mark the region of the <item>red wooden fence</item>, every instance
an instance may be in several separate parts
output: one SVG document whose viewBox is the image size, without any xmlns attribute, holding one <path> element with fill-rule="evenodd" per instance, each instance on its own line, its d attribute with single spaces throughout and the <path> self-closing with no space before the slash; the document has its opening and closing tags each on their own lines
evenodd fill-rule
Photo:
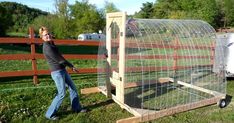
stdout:
<svg viewBox="0 0 234 123">
<path fill-rule="evenodd" d="M 38 84 L 38 75 L 46 75 L 50 74 L 50 70 L 39 70 L 37 69 L 37 65 L 36 63 L 37 59 L 44 59 L 44 58 L 43 54 L 39 54 L 35 52 L 35 44 L 41 44 L 44 42 L 40 39 L 36 38 L 34 38 L 34 32 L 32 28 L 29 29 L 31 39 L 29 38 L 0 38 L 0 44 L 5 44 L 3 43 L 10 44 L 19 43 L 26 44 L 30 44 L 31 48 L 31 54 L 6 54 L 0 55 L 0 60 L 31 60 L 32 62 L 32 70 L 12 71 L 8 71 L 0 72 L 0 77 L 4 77 L 23 76 L 33 76 L 33 82 L 34 84 Z M 54 41 L 56 45 L 74 45 L 95 46 L 99 46 L 100 41 L 87 41 L 67 40 L 57 40 L 55 39 Z M 93 55 L 87 54 L 83 55 L 71 54 L 67 54 L 62 56 L 66 57 L 64 58 L 71 59 L 93 59 L 97 60 L 97 55 Z M 83 69 L 79 69 L 79 73 L 97 73 L 97 68 L 85 68 Z M 70 73 L 74 73 L 73 71 L 69 70 L 67 71 Z"/>
</svg>

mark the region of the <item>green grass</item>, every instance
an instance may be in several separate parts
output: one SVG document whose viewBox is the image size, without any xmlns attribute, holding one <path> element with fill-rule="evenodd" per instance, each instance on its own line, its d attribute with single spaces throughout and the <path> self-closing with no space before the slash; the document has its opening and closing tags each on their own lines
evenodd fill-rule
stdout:
<svg viewBox="0 0 234 123">
<path fill-rule="evenodd" d="M 44 114 L 50 104 L 56 93 L 56 89 L 52 80 L 50 76 L 41 76 L 39 79 L 40 83 L 37 87 L 32 84 L 32 77 L 19 77 L 11 79 L 12 78 L 1 78 L 0 91 L 0 121 L 13 122 L 49 122 L 44 118 Z M 83 95 L 79 96 L 82 98 L 80 100 L 83 105 L 88 107 L 91 111 L 85 114 L 78 114 L 71 112 L 68 91 L 67 95 L 63 102 L 58 113 L 61 117 L 61 120 L 58 122 L 77 122 L 77 121 L 86 123 L 87 122 L 114 122 L 118 119 L 131 116 L 128 112 L 123 110 L 115 103 L 111 100 L 107 98 L 102 94 L 98 93 L 97 94 Z M 77 86 L 78 90 L 85 88 L 97 86 L 96 79 L 98 75 L 92 74 L 88 75 L 72 75 L 72 77 Z"/>
<path fill-rule="evenodd" d="M 32 83 L 32 77 L 3 78 L 1 78 L 0 91 L 0 121 L 13 122 L 50 122 L 44 118 L 44 114 L 56 93 L 56 89 L 52 80 L 49 76 L 41 76 L 39 80 L 42 83 L 35 87 Z M 80 99 L 82 104 L 92 110 L 88 113 L 82 114 L 71 113 L 68 93 L 62 104 L 58 112 L 62 119 L 58 122 L 85 122 L 83 123 L 90 122 L 99 123 L 110 122 L 114 122 L 117 120 L 133 116 L 133 115 L 124 110 L 121 109 L 120 106 L 115 103 L 100 93 L 85 95 L 80 95 Z M 233 115 L 234 109 L 234 104 L 232 101 L 228 107 L 221 109 L 214 105 L 201 108 L 177 114 L 170 116 L 157 119 L 151 122 L 174 123 L 192 123 L 190 122 L 197 123 L 223 122 L 227 123 L 229 122 L 231 123 L 234 119 Z M 96 77 L 95 73 L 90 75 L 72 75 L 72 77 L 77 86 L 78 90 L 85 88 L 96 86 Z M 234 80 L 228 81 L 227 92 L 229 95 L 234 96 L 233 90 L 234 86 Z"/>
<path fill-rule="evenodd" d="M 56 89 L 53 81 L 49 75 L 44 76 L 39 76 L 40 85 L 35 86 L 33 84 L 31 76 L 27 77 L 22 77 L 0 78 L 0 122 L 20 122 L 29 123 L 40 122 L 38 123 L 50 122 L 44 116 L 45 113 L 56 93 Z M 58 122 L 62 123 L 66 122 L 77 123 L 106 123 L 115 122 L 120 119 L 131 117 L 134 116 L 125 110 L 121 109 L 119 105 L 114 102 L 110 99 L 106 98 L 103 94 L 99 93 L 84 95 L 79 94 L 81 103 L 83 106 L 88 107 L 91 111 L 83 114 L 79 112 L 79 114 L 71 112 L 69 96 L 67 91 L 67 95 L 64 100 L 58 112 L 58 113 L 61 118 Z M 185 112 L 161 118 L 150 122 L 157 123 L 224 123 L 230 123 L 234 121 L 234 105 L 233 101 L 225 108 L 221 109 L 216 105 L 208 106 Z M 74 81 L 79 92 L 80 92 L 80 89 L 86 88 L 93 87 L 97 86 L 97 74 L 72 74 L 71 76 Z M 17 69 L 25 69 L 31 67 L 22 61 L 6 63 L 0 60 L 1 64 L 0 71 L 8 70 L 3 66 L 12 66 L 11 70 L 17 67 Z M 1 53 L 8 54 L 10 52 L 15 53 L 19 53 L 23 52 L 28 53 L 27 49 L 22 46 L 17 46 L 12 49 L 19 49 L 17 50 L 12 50 L 10 46 L 4 46 L 0 45 L 0 49 Z M 96 62 L 87 60 L 88 61 L 82 60 L 75 60 L 71 62 L 83 68 L 90 67 L 96 67 Z M 227 94 L 234 96 L 234 80 L 228 80 L 227 89 Z M 46 68 L 45 61 L 39 61 L 39 68 Z M 94 53 L 98 51 L 92 50 L 94 51 L 88 51 Z M 66 48 L 62 51 L 69 51 Z"/>
</svg>

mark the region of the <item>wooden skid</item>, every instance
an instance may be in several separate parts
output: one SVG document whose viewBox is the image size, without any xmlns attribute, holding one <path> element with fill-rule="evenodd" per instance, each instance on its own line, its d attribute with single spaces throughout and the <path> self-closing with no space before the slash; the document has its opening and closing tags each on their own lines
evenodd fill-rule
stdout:
<svg viewBox="0 0 234 123">
<path fill-rule="evenodd" d="M 190 88 L 203 92 L 210 94 L 214 96 L 222 96 L 224 98 L 226 95 L 219 92 L 207 89 L 194 85 L 184 82 L 180 81 L 177 81 L 177 83 L 186 87 Z M 174 79 L 172 78 L 167 77 L 169 78 L 159 78 L 159 82 L 163 83 L 164 82 L 174 82 Z"/>
<path fill-rule="evenodd" d="M 177 83 L 186 87 L 187 87 L 200 91 L 210 94 L 214 96 L 224 95 L 222 96 L 225 97 L 225 94 L 223 94 L 219 92 L 207 89 L 197 86 L 190 84 L 180 81 L 177 82 Z"/>
<path fill-rule="evenodd" d="M 183 105 L 181 105 L 174 107 L 166 109 L 160 111 L 156 111 L 148 110 L 148 114 L 146 111 L 140 111 L 143 109 L 136 109 L 140 112 L 145 112 L 140 118 L 139 116 L 123 119 L 118 120 L 117 123 L 129 123 L 144 122 L 156 119 L 161 117 L 168 116 L 178 113 L 179 113 L 193 109 L 194 109 L 205 106 L 214 104 L 218 102 L 219 100 L 223 98 L 222 96 L 219 96 L 215 97 L 196 102 Z"/>
<path fill-rule="evenodd" d="M 141 117 L 128 117 L 130 118 L 121 119 L 115 122 L 118 123 L 136 123 L 141 122 Z"/>
</svg>

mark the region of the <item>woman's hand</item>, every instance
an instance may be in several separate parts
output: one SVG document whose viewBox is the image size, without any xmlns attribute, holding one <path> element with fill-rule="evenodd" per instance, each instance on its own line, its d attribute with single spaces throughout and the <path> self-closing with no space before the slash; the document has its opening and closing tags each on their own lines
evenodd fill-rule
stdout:
<svg viewBox="0 0 234 123">
<path fill-rule="evenodd" d="M 78 74 L 79 70 L 77 68 L 73 67 L 72 66 L 72 71 L 77 72 Z"/>
</svg>

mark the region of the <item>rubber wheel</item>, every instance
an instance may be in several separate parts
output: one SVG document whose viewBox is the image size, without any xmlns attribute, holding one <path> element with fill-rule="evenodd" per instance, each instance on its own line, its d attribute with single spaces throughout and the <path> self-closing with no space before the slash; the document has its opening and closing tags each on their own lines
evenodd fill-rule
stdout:
<svg viewBox="0 0 234 123">
<path fill-rule="evenodd" d="M 221 108 L 223 108 L 227 106 L 227 103 L 225 99 L 221 99 L 218 103 L 218 106 Z"/>
</svg>

